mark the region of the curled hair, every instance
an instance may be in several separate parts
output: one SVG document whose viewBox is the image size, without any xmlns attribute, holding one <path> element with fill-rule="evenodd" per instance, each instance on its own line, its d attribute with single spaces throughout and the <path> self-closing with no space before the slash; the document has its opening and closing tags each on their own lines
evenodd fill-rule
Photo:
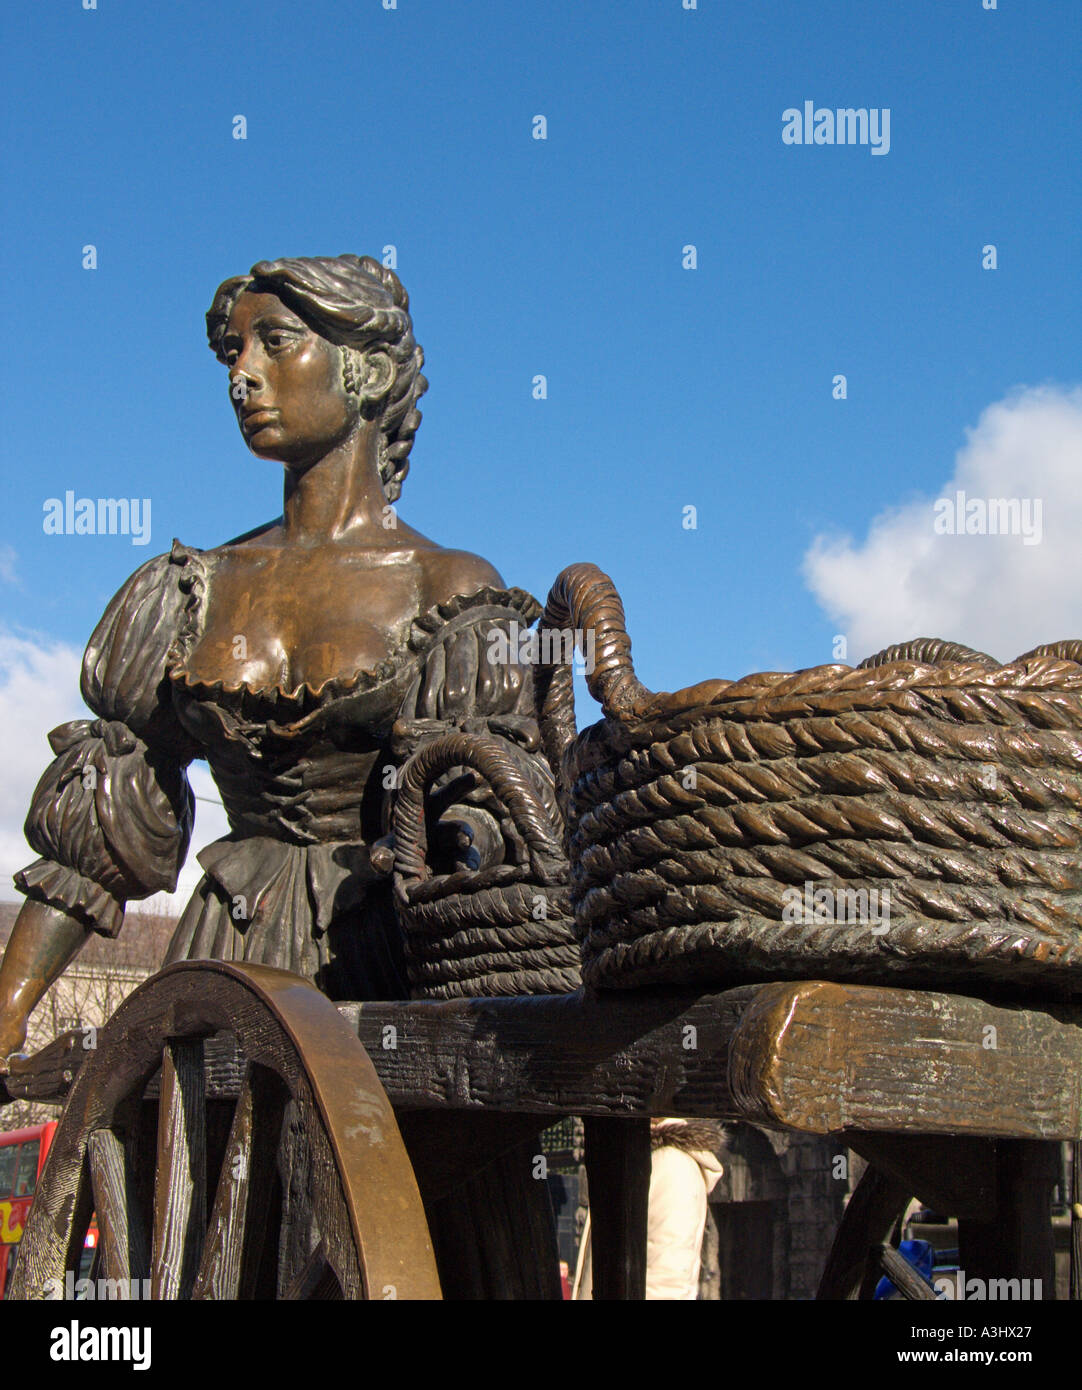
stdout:
<svg viewBox="0 0 1082 1390">
<path fill-rule="evenodd" d="M 408 295 L 395 273 L 372 258 L 346 254 L 338 257 L 290 258 L 257 262 L 246 276 L 233 277 L 220 284 L 206 317 L 209 345 L 221 362 L 226 362 L 222 344 L 230 312 L 243 291 L 274 293 L 314 330 L 343 349 L 343 380 L 348 386 L 356 365 L 349 355 L 375 345 L 389 354 L 395 369 L 393 384 L 379 406 L 381 435 L 379 468 L 385 494 L 391 503 L 397 500 L 409 468 L 409 455 L 422 414 L 415 405 L 429 384 L 421 372 L 425 354 L 413 338 Z"/>
</svg>

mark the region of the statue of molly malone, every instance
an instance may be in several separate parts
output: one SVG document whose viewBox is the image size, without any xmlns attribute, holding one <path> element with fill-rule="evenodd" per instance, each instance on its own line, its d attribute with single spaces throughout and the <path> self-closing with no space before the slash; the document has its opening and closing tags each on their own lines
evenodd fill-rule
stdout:
<svg viewBox="0 0 1082 1390">
<path fill-rule="evenodd" d="M 502 739 L 552 806 L 551 774 L 537 748 L 530 667 L 487 660 L 494 627 L 530 623 L 540 610 L 528 593 L 507 588 L 492 565 L 474 554 L 440 548 L 387 510 L 399 498 L 426 386 L 405 292 L 396 275 L 369 257 L 266 260 L 220 286 L 207 315 L 209 345 L 228 370 L 232 404 L 249 450 L 285 465 L 283 516 L 213 550 L 179 545 L 138 569 L 112 601 L 88 644 L 82 671 L 82 695 L 98 718 L 66 725 L 49 736 L 57 758 L 39 783 L 25 827 L 40 858 L 15 877 L 25 897 L 0 970 L 0 1059 L 24 1044 L 27 1015 L 92 932 L 117 934 L 127 901 L 174 889 L 187 853 L 194 809 L 184 769 L 195 758 L 207 759 L 228 814 L 231 833 L 199 854 L 205 873 L 178 925 L 167 959 L 217 958 L 259 962 L 300 973 L 336 999 L 398 999 L 424 992 L 409 976 L 392 888 L 370 853 L 388 826 L 387 766 L 396 762 L 392 725 L 436 731 L 468 727 Z M 559 1297 L 554 1248 L 538 1250 L 538 1199 L 547 1199 L 524 1154 L 511 1153 L 428 1213 L 447 1295 Z M 449 1246 L 466 1239 L 484 1244 L 500 1206 L 523 1232 L 518 1270 L 484 1258 L 448 1259 Z M 566 931 L 547 970 L 543 951 L 509 992 L 573 988 Z M 491 859 L 496 822 L 477 804 L 463 816 Z"/>
</svg>

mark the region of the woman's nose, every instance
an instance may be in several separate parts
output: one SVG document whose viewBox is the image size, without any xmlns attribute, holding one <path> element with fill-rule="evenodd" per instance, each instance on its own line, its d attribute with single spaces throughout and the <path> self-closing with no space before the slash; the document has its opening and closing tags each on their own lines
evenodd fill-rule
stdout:
<svg viewBox="0 0 1082 1390">
<path fill-rule="evenodd" d="M 252 373 L 235 365 L 229 372 L 230 394 L 235 404 L 242 404 L 259 389 L 260 383 Z"/>
<path fill-rule="evenodd" d="M 245 347 L 231 367 L 229 373 L 231 395 L 234 400 L 242 402 L 250 395 L 259 391 L 264 386 L 264 379 L 253 343 Z"/>
</svg>

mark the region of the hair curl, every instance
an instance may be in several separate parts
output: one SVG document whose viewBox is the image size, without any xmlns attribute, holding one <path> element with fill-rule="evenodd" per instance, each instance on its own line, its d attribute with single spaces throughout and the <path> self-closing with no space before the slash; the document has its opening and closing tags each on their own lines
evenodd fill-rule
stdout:
<svg viewBox="0 0 1082 1390">
<path fill-rule="evenodd" d="M 206 317 L 209 345 L 221 362 L 226 363 L 222 343 L 231 310 L 240 294 L 247 290 L 276 294 L 315 331 L 342 348 L 343 380 L 348 389 L 356 389 L 358 363 L 352 355 L 374 345 L 387 352 L 396 368 L 392 386 L 378 406 L 381 432 L 379 468 L 387 501 L 396 502 L 409 469 L 409 454 L 422 417 L 415 405 L 429 384 L 421 372 L 425 355 L 413 336 L 408 295 L 395 273 L 372 258 L 346 254 L 337 257 L 287 258 L 255 263 L 248 275 L 232 277 L 220 284 Z"/>
</svg>

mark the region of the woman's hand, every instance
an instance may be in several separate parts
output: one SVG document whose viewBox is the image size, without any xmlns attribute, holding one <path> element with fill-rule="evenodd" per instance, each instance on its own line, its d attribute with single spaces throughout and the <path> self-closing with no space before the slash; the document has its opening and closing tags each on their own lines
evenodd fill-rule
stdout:
<svg viewBox="0 0 1082 1390">
<path fill-rule="evenodd" d="M 26 1041 L 28 1017 L 20 1008 L 11 1006 L 4 1008 L 0 1005 L 0 1076 L 7 1075 L 9 1071 L 9 1060 L 13 1054 L 20 1053 Z"/>
</svg>

